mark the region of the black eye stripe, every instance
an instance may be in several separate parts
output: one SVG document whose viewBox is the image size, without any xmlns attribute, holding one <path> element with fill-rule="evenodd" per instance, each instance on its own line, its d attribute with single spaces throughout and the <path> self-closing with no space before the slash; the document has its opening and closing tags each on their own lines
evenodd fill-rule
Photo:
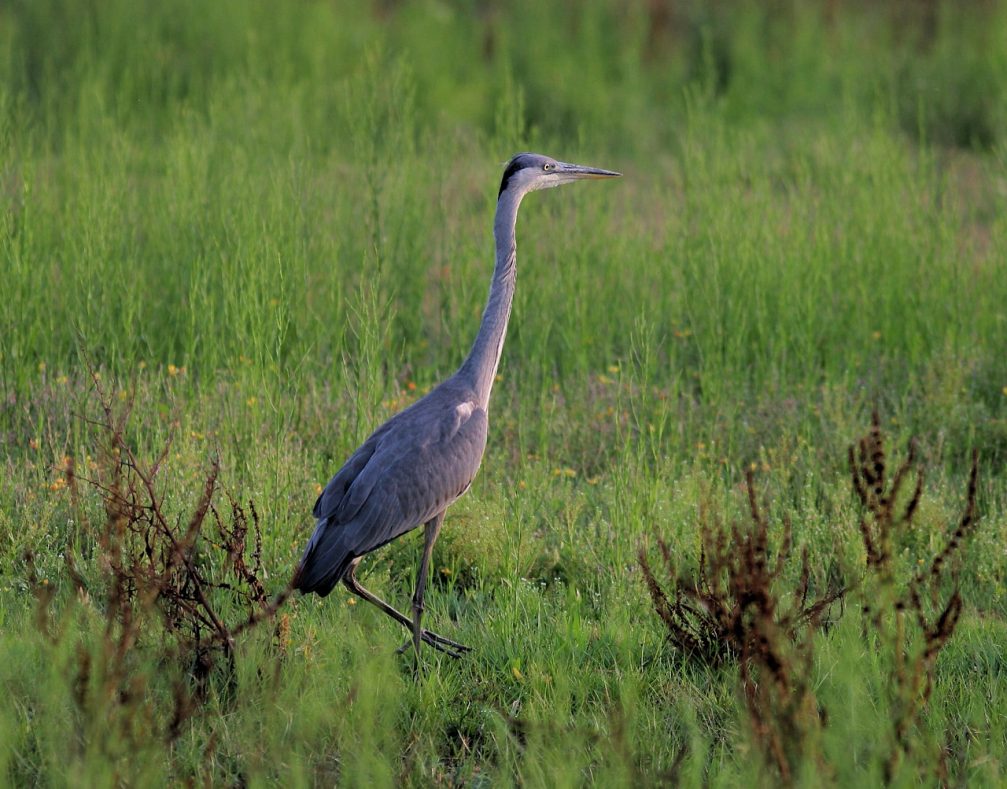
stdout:
<svg viewBox="0 0 1007 789">
<path fill-rule="evenodd" d="M 521 160 L 520 157 L 516 157 L 509 164 L 503 175 L 498 196 L 506 189 L 510 177 L 526 166 Z"/>
</svg>

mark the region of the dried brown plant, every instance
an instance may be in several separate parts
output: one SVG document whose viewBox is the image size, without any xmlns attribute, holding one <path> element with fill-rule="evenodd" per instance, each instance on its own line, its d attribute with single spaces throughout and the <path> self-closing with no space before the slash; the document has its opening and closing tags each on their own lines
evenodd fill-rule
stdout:
<svg viewBox="0 0 1007 789">
<path fill-rule="evenodd" d="M 862 583 L 862 609 L 876 639 L 894 654 L 894 666 L 890 686 L 894 712 L 892 742 L 884 767 L 885 779 L 891 782 L 898 767 L 913 746 L 912 731 L 930 698 L 938 655 L 952 637 L 962 613 L 963 602 L 957 583 L 957 568 L 951 568 L 962 547 L 975 530 L 979 454 L 973 450 L 964 513 L 949 534 L 942 548 L 906 582 L 896 578 L 892 550 L 894 542 L 910 530 L 921 498 L 924 472 L 917 459 L 916 441 L 910 441 L 907 457 L 890 477 L 879 415 L 875 410 L 869 432 L 849 449 L 849 461 L 854 490 L 864 510 L 859 527 L 866 555 L 867 573 Z M 917 480 L 906 504 L 900 508 L 898 500 L 906 479 L 913 473 Z M 939 601 L 940 591 L 949 578 L 954 586 L 943 605 Z M 941 759 L 936 759 L 935 777 L 940 779 L 943 769 Z"/>
<path fill-rule="evenodd" d="M 82 721 L 82 739 L 97 739 L 111 750 L 146 747 L 159 727 L 164 740 L 173 742 L 208 695 L 215 676 L 224 695 L 236 691 L 235 640 L 238 635 L 272 618 L 291 593 L 289 586 L 271 600 L 263 583 L 261 527 L 254 503 L 241 504 L 221 489 L 219 457 L 212 457 L 190 514 L 185 518 L 168 515 L 161 476 L 173 442 L 170 436 L 152 462 L 143 462 L 126 438 L 133 396 L 114 398 L 103 386 L 100 376 L 91 373 L 100 416 L 87 420 L 101 435 L 101 449 L 91 477 L 77 473 L 72 463 L 66 464 L 65 477 L 81 533 L 65 552 L 66 568 L 78 599 L 99 616 L 103 633 L 91 649 L 83 641 L 76 647 L 74 696 Z M 143 649 L 151 664 L 173 671 L 170 711 L 149 690 L 153 678 L 135 651 Z M 32 558 L 27 556 L 30 582 L 36 591 L 41 632 L 53 633 L 52 587 L 34 578 Z M 89 519 L 81 485 L 98 493 L 104 517 Z M 277 627 L 278 639 L 289 625 L 283 620 Z"/>
<path fill-rule="evenodd" d="M 826 616 L 855 591 L 866 636 L 893 658 L 892 675 L 887 683 L 894 712 L 891 745 L 882 768 L 889 783 L 914 744 L 913 730 L 930 697 L 938 655 L 952 637 L 964 606 L 957 584 L 955 559 L 975 529 L 978 455 L 973 453 L 964 512 L 941 548 L 918 572 L 899 579 L 893 559 L 918 510 L 925 478 L 915 441 L 910 442 L 906 458 L 891 472 L 878 414 L 874 412 L 869 432 L 849 449 L 848 458 L 854 491 L 864 511 L 857 528 L 867 556 L 863 576 L 813 597 L 808 549 L 802 550 L 799 580 L 787 590 L 784 570 L 792 550 L 792 528 L 785 517 L 780 548 L 771 556 L 768 519 L 759 505 L 751 472 L 746 474 L 749 518 L 728 528 L 701 506 L 698 528 L 703 545 L 697 573 L 681 577 L 666 541 L 656 540 L 670 585 L 662 587 L 643 548 L 638 558 L 654 608 L 666 628 L 669 641 L 686 656 L 712 666 L 736 662 L 750 728 L 766 760 L 785 783 L 794 780 L 796 765 L 810 757 L 827 773 L 828 767 L 815 743 L 817 732 L 828 718 L 811 689 L 815 635 L 830 623 Z M 938 599 L 949 577 L 955 586 L 943 604 Z M 933 759 L 934 778 L 943 778 L 943 760 Z"/>
<path fill-rule="evenodd" d="M 788 594 L 780 587 L 792 547 L 792 531 L 789 519 L 784 518 L 782 544 L 773 557 L 769 545 L 769 521 L 758 503 L 751 471 L 746 474 L 749 520 L 726 529 L 704 506 L 698 526 L 703 545 L 698 573 L 694 578 L 679 578 L 669 548 L 661 538 L 657 542 L 669 578 L 673 579 L 670 595 L 659 585 L 644 549 L 638 557 L 655 609 L 667 628 L 670 641 L 685 654 L 713 666 L 735 660 L 739 668 L 742 691 L 753 732 L 763 751 L 785 781 L 792 779 L 796 762 L 804 756 L 802 745 L 821 724 L 817 703 L 811 687 L 812 633 L 824 624 L 824 616 L 834 604 L 842 601 L 846 588 L 830 589 L 814 598 L 810 595 L 811 574 L 807 549 L 802 551 L 800 581 Z"/>
</svg>

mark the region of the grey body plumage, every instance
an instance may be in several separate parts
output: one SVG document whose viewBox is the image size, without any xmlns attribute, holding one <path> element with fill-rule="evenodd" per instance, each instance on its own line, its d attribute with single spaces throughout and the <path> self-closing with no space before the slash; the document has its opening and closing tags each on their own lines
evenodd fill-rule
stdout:
<svg viewBox="0 0 1007 789">
<path fill-rule="evenodd" d="M 475 391 L 452 377 L 408 408 L 395 415 L 371 435 L 329 482 L 316 502 L 313 513 L 319 524 L 306 549 L 298 585 L 301 590 L 327 595 L 344 574 L 351 560 L 374 550 L 442 512 L 468 488 L 478 469 L 486 442 L 488 423 L 485 410 L 476 407 Z"/>
<path fill-rule="evenodd" d="M 469 488 L 479 468 L 487 441 L 489 400 L 500 359 L 514 293 L 516 274 L 515 226 L 520 201 L 528 192 L 586 178 L 616 177 L 619 173 L 563 163 L 537 154 L 524 153 L 508 161 L 501 183 L 494 223 L 496 261 L 487 304 L 473 348 L 457 372 L 431 392 L 381 425 L 351 456 L 323 490 L 312 511 L 317 523 L 294 577 L 295 588 L 325 596 L 340 582 L 412 630 L 417 654 L 421 641 L 455 657 L 468 648 L 420 627 L 424 589 L 432 550 L 446 509 Z M 413 618 L 408 618 L 363 588 L 353 574 L 361 557 L 420 525 L 425 525 L 425 543 L 413 601 Z"/>
</svg>

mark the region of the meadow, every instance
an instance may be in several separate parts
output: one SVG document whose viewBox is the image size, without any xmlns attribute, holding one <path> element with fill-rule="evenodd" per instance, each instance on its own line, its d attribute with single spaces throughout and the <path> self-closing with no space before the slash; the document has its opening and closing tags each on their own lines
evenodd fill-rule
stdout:
<svg viewBox="0 0 1007 789">
<path fill-rule="evenodd" d="M 869 3 L 453 2 L 13 0 L 0 6 L 0 767 L 6 785 L 777 785 L 1001 785 L 1007 774 L 1007 8 L 1001 3 Z M 625 173 L 620 181 L 580 184 L 527 197 L 518 224 L 518 288 L 492 405 L 488 451 L 473 488 L 449 510 L 436 550 L 424 624 L 474 648 L 459 661 L 426 649 L 417 674 L 410 654 L 396 655 L 406 631 L 341 588 L 325 599 L 293 596 L 269 616 L 314 525 L 309 513 L 320 488 L 375 426 L 457 369 L 479 325 L 493 263 L 491 222 L 503 163 L 522 149 Z M 766 535 L 748 574 L 775 567 L 762 589 L 771 601 L 846 593 L 791 632 L 762 609 L 739 620 L 784 654 L 778 673 L 741 648 L 684 649 L 660 615 L 639 558 L 670 597 L 712 568 L 733 579 L 730 546 L 751 546 L 749 478 Z M 912 524 L 886 526 L 857 493 L 847 456 L 877 412 L 891 486 L 910 450 L 919 468 L 885 507 L 912 511 Z M 423 540 L 415 531 L 363 561 L 362 583 L 406 611 Z M 196 620 L 210 607 L 239 631 L 225 648 Z M 180 585 L 153 585 L 144 573 L 161 561 Z M 203 609 L 186 597 L 202 577 L 212 598 Z M 883 535 L 880 559 L 865 534 Z"/>
</svg>

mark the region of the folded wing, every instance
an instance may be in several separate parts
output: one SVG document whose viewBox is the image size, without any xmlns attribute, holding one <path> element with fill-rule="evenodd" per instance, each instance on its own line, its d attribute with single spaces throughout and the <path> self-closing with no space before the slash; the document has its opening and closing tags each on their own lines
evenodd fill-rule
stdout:
<svg viewBox="0 0 1007 789">
<path fill-rule="evenodd" d="M 456 392 L 437 390 L 384 424 L 349 459 L 324 489 L 313 510 L 319 521 L 303 556 L 296 583 L 298 589 L 326 594 L 337 584 L 352 560 L 379 547 L 432 518 L 464 493 L 477 473 L 486 444 L 488 425 L 487 415 L 470 391 Z"/>
</svg>

